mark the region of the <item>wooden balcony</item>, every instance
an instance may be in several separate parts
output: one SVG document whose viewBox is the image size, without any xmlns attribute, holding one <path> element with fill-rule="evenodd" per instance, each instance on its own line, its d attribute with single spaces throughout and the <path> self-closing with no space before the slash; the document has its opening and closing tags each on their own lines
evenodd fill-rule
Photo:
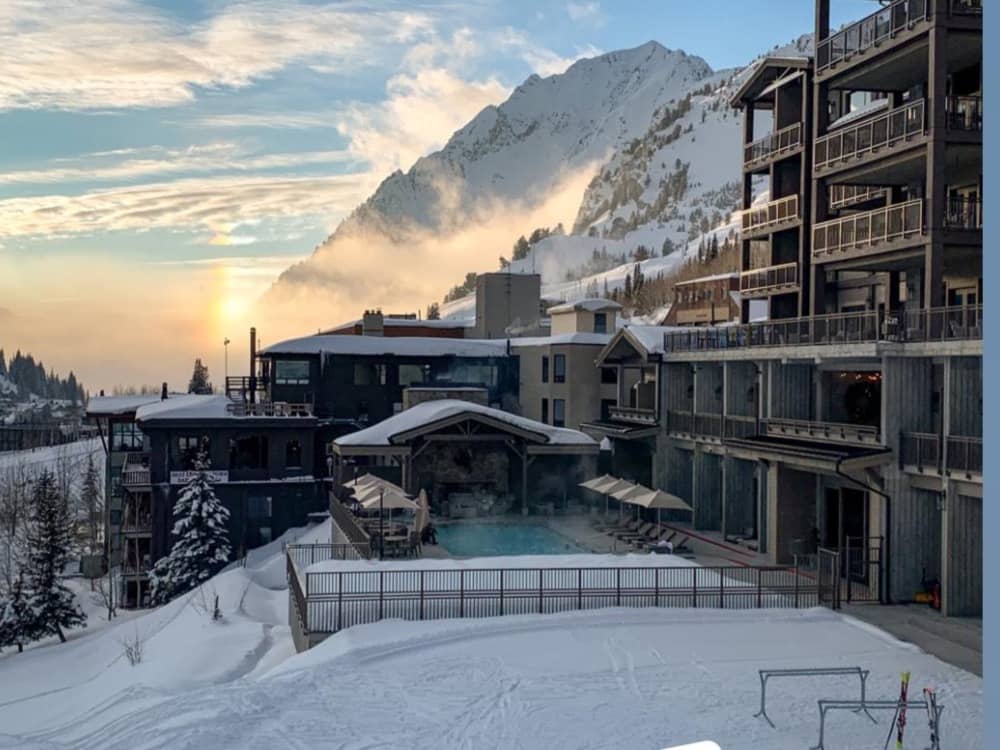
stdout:
<svg viewBox="0 0 1000 750">
<path fill-rule="evenodd" d="M 774 132 L 744 147 L 744 169 L 750 169 L 765 166 L 772 161 L 796 150 L 803 144 L 801 123 L 796 123 Z"/>
<path fill-rule="evenodd" d="M 746 238 L 768 234 L 794 225 L 800 219 L 799 210 L 799 195 L 791 195 L 744 210 L 742 216 L 742 235 Z"/>
<path fill-rule="evenodd" d="M 620 406 L 609 406 L 609 418 L 613 421 L 649 426 L 658 424 L 658 416 L 654 409 Z"/>
<path fill-rule="evenodd" d="M 812 441 L 831 442 L 878 446 L 881 442 L 881 437 L 877 427 L 862 425 L 790 419 L 767 419 L 764 424 L 764 433 L 769 436 Z"/>
<path fill-rule="evenodd" d="M 874 254 L 899 249 L 900 244 L 914 240 L 921 241 L 925 233 L 923 210 L 923 201 L 918 199 L 863 212 L 816 224 L 813 230 L 813 244 L 812 253 L 814 262 L 821 263 Z"/>
<path fill-rule="evenodd" d="M 923 134 L 925 127 L 925 103 L 923 99 L 918 100 L 865 119 L 855 124 L 845 125 L 828 134 L 816 139 L 814 147 L 814 171 L 821 173 L 835 167 L 851 165 L 866 156 L 877 153 Z"/>
<path fill-rule="evenodd" d="M 791 262 L 743 271 L 740 275 L 740 290 L 742 294 L 752 296 L 792 290 L 798 288 L 799 283 L 798 266 L 797 262 Z"/>
<path fill-rule="evenodd" d="M 881 9 L 850 25 L 822 40 L 816 46 L 816 73 L 822 73 L 841 64 L 848 62 L 859 55 L 889 42 L 900 33 L 927 19 L 928 15 L 928 0 L 894 0 Z M 982 0 L 952 0 L 953 4 L 970 5 L 978 4 Z"/>
<path fill-rule="evenodd" d="M 125 462 L 122 467 L 122 485 L 127 488 L 146 487 L 150 486 L 151 478 L 149 464 L 149 455 L 142 453 L 127 453 Z"/>
</svg>

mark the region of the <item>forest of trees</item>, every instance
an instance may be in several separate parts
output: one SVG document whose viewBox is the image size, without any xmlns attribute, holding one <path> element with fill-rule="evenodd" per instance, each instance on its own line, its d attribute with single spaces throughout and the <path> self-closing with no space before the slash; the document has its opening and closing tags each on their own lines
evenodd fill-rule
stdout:
<svg viewBox="0 0 1000 750">
<path fill-rule="evenodd" d="M 86 392 L 72 371 L 64 378 L 59 376 L 51 369 L 47 370 L 41 361 L 36 361 L 31 354 L 23 354 L 19 349 L 8 361 L 3 349 L 0 349 L 0 376 L 11 382 L 17 389 L 17 394 L 8 394 L 20 401 L 27 401 L 32 394 L 40 398 L 61 399 L 79 403 L 85 402 L 87 397 Z"/>
</svg>

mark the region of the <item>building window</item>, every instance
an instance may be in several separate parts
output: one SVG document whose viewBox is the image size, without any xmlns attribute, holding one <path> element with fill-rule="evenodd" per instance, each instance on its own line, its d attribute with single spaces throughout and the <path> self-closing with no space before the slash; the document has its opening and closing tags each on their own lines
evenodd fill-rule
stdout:
<svg viewBox="0 0 1000 750">
<path fill-rule="evenodd" d="M 422 384 L 428 381 L 428 366 L 424 365 L 406 364 L 400 364 L 398 370 L 398 378 L 400 386 L 405 387 Z"/>
<path fill-rule="evenodd" d="M 310 381 L 310 362 L 307 360 L 285 360 L 279 359 L 275 361 L 275 373 L 274 380 L 275 384 L 284 385 L 308 385 Z"/>
<path fill-rule="evenodd" d="M 543 383 L 549 383 L 549 356 L 542 356 L 542 372 L 541 379 Z"/>
<path fill-rule="evenodd" d="M 553 399 L 553 414 L 552 425 L 558 427 L 565 427 L 565 399 Z"/>
<path fill-rule="evenodd" d="M 617 368 L 609 367 L 601 368 L 601 384 L 616 384 L 618 380 L 617 373 Z"/>
<path fill-rule="evenodd" d="M 594 333 L 607 333 L 607 313 L 594 313 Z"/>
<path fill-rule="evenodd" d="M 266 469 L 268 465 L 268 437 L 255 435 L 230 440 L 230 456 L 229 465 L 231 470 L 248 469 Z"/>
<path fill-rule="evenodd" d="M 116 452 L 139 451 L 143 449 L 143 434 L 139 428 L 133 423 L 129 422 L 116 422 L 111 424 L 111 451 Z"/>
<path fill-rule="evenodd" d="M 250 496 L 248 500 L 247 515 L 249 519 L 256 521 L 270 519 L 272 515 L 272 497 Z"/>
<path fill-rule="evenodd" d="M 301 443 L 297 440 L 290 440 L 286 445 L 286 468 L 301 468 L 302 464 L 302 450 Z"/>
<path fill-rule="evenodd" d="M 187 435 L 177 437 L 177 452 L 178 462 L 182 469 L 190 471 L 196 469 L 196 463 L 199 453 L 204 451 L 206 455 L 210 453 L 210 442 L 207 436 L 200 437 Z"/>
<path fill-rule="evenodd" d="M 547 398 L 543 398 L 541 401 L 541 416 L 540 421 L 544 423 L 548 423 L 548 409 L 549 403 Z"/>
<path fill-rule="evenodd" d="M 366 386 L 369 385 L 386 385 L 386 368 L 384 364 L 355 363 L 354 368 L 354 385 Z"/>
<path fill-rule="evenodd" d="M 554 357 L 553 378 L 553 382 L 558 383 L 564 383 L 566 380 L 566 356 L 563 354 L 556 354 Z"/>
<path fill-rule="evenodd" d="M 610 412 L 611 408 L 617 406 L 617 401 L 614 399 L 602 399 L 600 403 L 600 419 L 603 421 L 610 421 Z"/>
</svg>

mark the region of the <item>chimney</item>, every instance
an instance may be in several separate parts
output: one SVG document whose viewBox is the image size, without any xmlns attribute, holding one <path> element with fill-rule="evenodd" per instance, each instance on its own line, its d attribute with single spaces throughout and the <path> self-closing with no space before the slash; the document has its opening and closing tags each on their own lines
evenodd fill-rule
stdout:
<svg viewBox="0 0 1000 750">
<path fill-rule="evenodd" d="M 257 381 L 256 376 L 256 369 L 257 353 L 256 349 L 257 343 L 256 331 L 255 327 L 250 327 L 250 358 L 249 391 L 249 403 L 255 403 L 255 394 Z"/>
<path fill-rule="evenodd" d="M 384 336 L 384 317 L 381 310 L 365 310 L 362 322 L 362 335 L 367 336 Z"/>
<path fill-rule="evenodd" d="M 161 401 L 167 400 L 168 396 L 168 387 L 166 382 L 163 382 L 161 389 Z"/>
<path fill-rule="evenodd" d="M 105 396 L 105 393 L 103 389 L 101 389 L 99 393 L 100 398 Z"/>
</svg>

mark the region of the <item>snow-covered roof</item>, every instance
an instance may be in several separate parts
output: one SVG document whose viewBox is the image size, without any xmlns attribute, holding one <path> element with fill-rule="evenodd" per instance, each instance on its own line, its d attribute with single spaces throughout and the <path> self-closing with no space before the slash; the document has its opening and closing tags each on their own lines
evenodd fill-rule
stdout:
<svg viewBox="0 0 1000 750">
<path fill-rule="evenodd" d="M 608 334 L 584 332 L 576 332 L 542 337 L 530 337 L 512 338 L 510 341 L 512 348 L 538 346 L 575 344 L 576 345 L 606 345 L 610 340 L 613 334 Z"/>
<path fill-rule="evenodd" d="M 835 128 L 843 126 L 868 116 L 881 109 L 888 107 L 889 101 L 888 97 L 871 101 L 844 115 L 838 118 L 829 124 L 827 130 L 831 130 Z"/>
<path fill-rule="evenodd" d="M 266 347 L 261 354 L 326 354 L 359 355 L 434 356 L 482 357 L 501 356 L 506 353 L 506 339 L 489 340 L 430 337 L 397 337 L 318 334 L 285 341 Z"/>
<path fill-rule="evenodd" d="M 418 327 L 452 329 L 457 328 L 468 328 L 474 326 L 474 321 L 446 319 L 430 319 L 408 318 L 385 316 L 382 323 L 386 327 Z M 363 325 L 363 319 L 355 319 L 330 328 L 329 331 L 337 331 L 356 326 Z"/>
<path fill-rule="evenodd" d="M 136 420 L 140 422 L 156 420 L 193 419 L 213 419 L 230 417 L 227 406 L 232 402 L 227 396 L 220 394 L 205 395 L 191 394 L 185 394 L 162 400 L 158 398 L 154 402 L 140 407 L 136 412 Z"/>
<path fill-rule="evenodd" d="M 372 447 L 392 445 L 396 436 L 437 422 L 464 414 L 482 415 L 523 430 L 535 433 L 544 438 L 545 443 L 555 445 L 597 446 L 596 442 L 586 434 L 572 429 L 559 428 L 500 410 L 461 400 L 443 399 L 420 403 L 370 427 L 338 438 L 334 441 L 334 445 Z"/>
<path fill-rule="evenodd" d="M 777 79 L 763 89 L 760 96 L 764 96 L 776 90 L 782 86 L 800 77 L 804 74 L 802 70 L 798 70 L 798 71 L 788 74 Z"/>
<path fill-rule="evenodd" d="M 664 351 L 664 334 L 678 329 L 675 327 L 652 325 L 628 325 L 623 330 L 628 334 L 638 343 L 643 347 L 648 354 L 662 354 Z"/>
<path fill-rule="evenodd" d="M 587 298 L 561 304 L 552 307 L 547 311 L 551 314 L 557 314 L 578 311 L 598 312 L 604 310 L 619 310 L 623 308 L 619 303 L 603 298 Z"/>
<path fill-rule="evenodd" d="M 135 411 L 143 406 L 161 401 L 159 394 L 147 394 L 143 395 L 113 396 L 101 396 L 91 397 L 88 402 L 87 409 L 87 415 L 124 415 Z"/>
<path fill-rule="evenodd" d="M 728 272 L 726 273 L 718 274 L 696 278 L 678 282 L 676 282 L 674 286 L 682 286 L 686 285 L 710 282 L 728 279 L 737 278 L 739 277 L 739 272 Z"/>
</svg>

